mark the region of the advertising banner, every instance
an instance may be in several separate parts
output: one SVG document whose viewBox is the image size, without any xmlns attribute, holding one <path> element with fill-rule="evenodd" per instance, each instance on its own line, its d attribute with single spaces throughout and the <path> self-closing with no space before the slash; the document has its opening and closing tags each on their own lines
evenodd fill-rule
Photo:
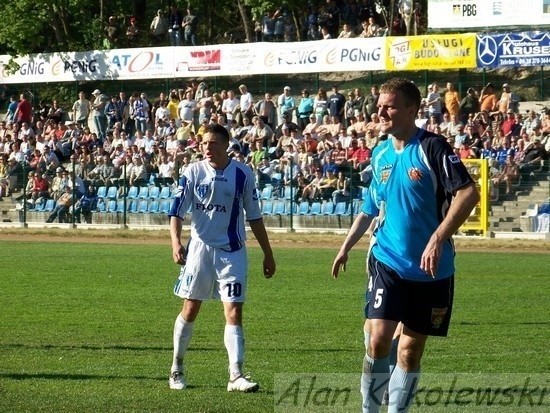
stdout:
<svg viewBox="0 0 550 413">
<path fill-rule="evenodd" d="M 428 0 L 428 28 L 433 29 L 460 29 L 506 27 L 532 26 L 550 26 L 550 0 Z"/>
<path fill-rule="evenodd" d="M 387 70 L 434 70 L 464 68 L 471 68 L 476 67 L 476 36 L 470 33 L 468 34 L 434 35 L 399 37 L 390 37 L 386 38 L 386 66 Z"/>
<path fill-rule="evenodd" d="M 521 67 L 547 66 L 550 65 L 550 33 L 547 32 L 543 33 L 525 32 L 527 33 L 517 33 L 478 35 L 477 48 L 477 68 Z"/>
</svg>

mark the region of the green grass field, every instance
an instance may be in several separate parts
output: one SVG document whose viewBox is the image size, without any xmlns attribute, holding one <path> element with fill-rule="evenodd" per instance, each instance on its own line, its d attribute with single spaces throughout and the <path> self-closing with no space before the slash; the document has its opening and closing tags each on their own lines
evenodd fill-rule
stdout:
<svg viewBox="0 0 550 413">
<path fill-rule="evenodd" d="M 63 243 L 53 240 L 49 242 L 3 242 L 0 284 L 0 412 L 250 412 L 295 411 L 360 411 L 360 404 L 341 409 L 303 406 L 298 409 L 275 404 L 274 381 L 300 373 L 327 375 L 335 373 L 358 379 L 364 354 L 362 338 L 364 278 L 364 252 L 359 250 L 352 253 L 347 272 L 337 281 L 329 277 L 330 267 L 338 245 L 332 250 L 276 249 L 278 272 L 272 280 L 263 279 L 260 268 L 260 250 L 252 247 L 248 299 L 245 308 L 245 329 L 247 349 L 246 368 L 262 386 L 257 394 L 227 394 L 227 358 L 223 342 L 223 318 L 220 302 L 208 302 L 203 306 L 187 358 L 187 391 L 169 391 L 167 381 L 171 360 L 172 327 L 181 302 L 170 292 L 179 269 L 172 263 L 169 245 L 126 245 Z M 548 255 L 532 254 L 462 252 L 458 254 L 455 308 L 448 339 L 430 339 L 423 363 L 423 371 L 429 379 L 430 374 L 459 372 L 495 376 L 505 373 L 533 375 L 544 373 L 547 387 L 550 368 L 548 346 L 550 285 L 548 271 Z M 453 411 L 550 411 L 547 393 L 541 409 L 476 410 L 469 406 L 454 409 L 440 404 L 412 411 L 444 412 Z M 358 397 L 358 384 L 352 395 Z"/>
</svg>

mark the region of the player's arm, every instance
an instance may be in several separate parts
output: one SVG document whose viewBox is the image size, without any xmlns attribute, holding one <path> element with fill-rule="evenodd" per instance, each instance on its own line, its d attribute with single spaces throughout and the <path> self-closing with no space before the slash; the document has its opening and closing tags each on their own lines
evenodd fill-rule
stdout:
<svg viewBox="0 0 550 413">
<path fill-rule="evenodd" d="M 268 236 L 262 219 L 258 219 L 249 221 L 250 227 L 264 254 L 263 267 L 264 276 L 267 278 L 271 278 L 274 274 L 276 270 L 276 265 Z"/>
<path fill-rule="evenodd" d="M 171 241 L 173 253 L 173 258 L 174 262 L 181 265 L 185 265 L 185 260 L 186 252 L 184 247 L 181 243 L 181 237 L 183 220 L 177 216 L 170 216 L 170 229 Z"/>
<path fill-rule="evenodd" d="M 460 227 L 466 220 L 475 206 L 479 203 L 480 196 L 474 182 L 471 183 L 457 190 L 455 194 L 447 215 L 432 235 L 422 255 L 420 267 L 430 276 L 435 277 L 443 243 L 453 236 Z"/>
<path fill-rule="evenodd" d="M 334 260 L 332 267 L 332 276 L 337 279 L 340 269 L 345 270 L 346 263 L 348 259 L 348 253 L 367 231 L 369 228 L 373 217 L 362 212 L 360 212 L 354 221 L 350 230 L 337 255 Z"/>
</svg>

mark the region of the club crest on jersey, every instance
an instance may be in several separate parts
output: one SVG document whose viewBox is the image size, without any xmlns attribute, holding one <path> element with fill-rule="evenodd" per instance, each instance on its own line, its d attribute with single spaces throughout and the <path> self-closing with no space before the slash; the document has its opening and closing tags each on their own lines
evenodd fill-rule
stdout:
<svg viewBox="0 0 550 413">
<path fill-rule="evenodd" d="M 444 307 L 446 308 L 432 308 L 431 317 L 432 328 L 440 328 L 448 311 L 448 307 Z"/>
<path fill-rule="evenodd" d="M 205 184 L 199 184 L 198 186 L 197 184 L 196 190 L 199 197 L 203 198 L 207 195 L 209 187 L 209 185 Z"/>
<path fill-rule="evenodd" d="M 417 181 L 421 180 L 422 176 L 423 176 L 421 170 L 417 168 L 413 167 L 411 168 L 410 168 L 408 172 L 409 178 L 413 181 Z"/>
<path fill-rule="evenodd" d="M 461 163 L 461 160 L 459 156 L 455 154 L 451 155 L 448 156 L 448 157 L 451 163 L 456 164 Z"/>
</svg>

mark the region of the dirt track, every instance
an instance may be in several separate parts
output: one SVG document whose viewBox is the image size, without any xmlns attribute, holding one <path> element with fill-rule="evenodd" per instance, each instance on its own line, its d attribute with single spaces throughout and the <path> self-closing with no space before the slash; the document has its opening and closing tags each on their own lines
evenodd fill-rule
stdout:
<svg viewBox="0 0 550 413">
<path fill-rule="evenodd" d="M 84 230 L 46 229 L 42 230 L 34 229 L 0 229 L 0 241 L 42 241 L 103 243 L 126 244 L 161 244 L 170 245 L 168 230 L 164 231 L 124 230 Z M 510 252 L 550 253 L 550 241 L 516 239 L 512 240 L 506 240 L 471 238 L 459 238 L 454 241 L 458 250 L 484 250 Z M 278 233 L 270 233 L 271 242 L 273 247 L 288 248 L 292 247 L 303 248 L 324 248 L 337 250 L 346 236 L 344 235 L 329 233 L 296 234 Z M 360 242 L 366 248 L 369 239 L 365 238 Z M 253 246 L 257 245 L 254 239 L 250 239 L 249 245 Z"/>
</svg>

